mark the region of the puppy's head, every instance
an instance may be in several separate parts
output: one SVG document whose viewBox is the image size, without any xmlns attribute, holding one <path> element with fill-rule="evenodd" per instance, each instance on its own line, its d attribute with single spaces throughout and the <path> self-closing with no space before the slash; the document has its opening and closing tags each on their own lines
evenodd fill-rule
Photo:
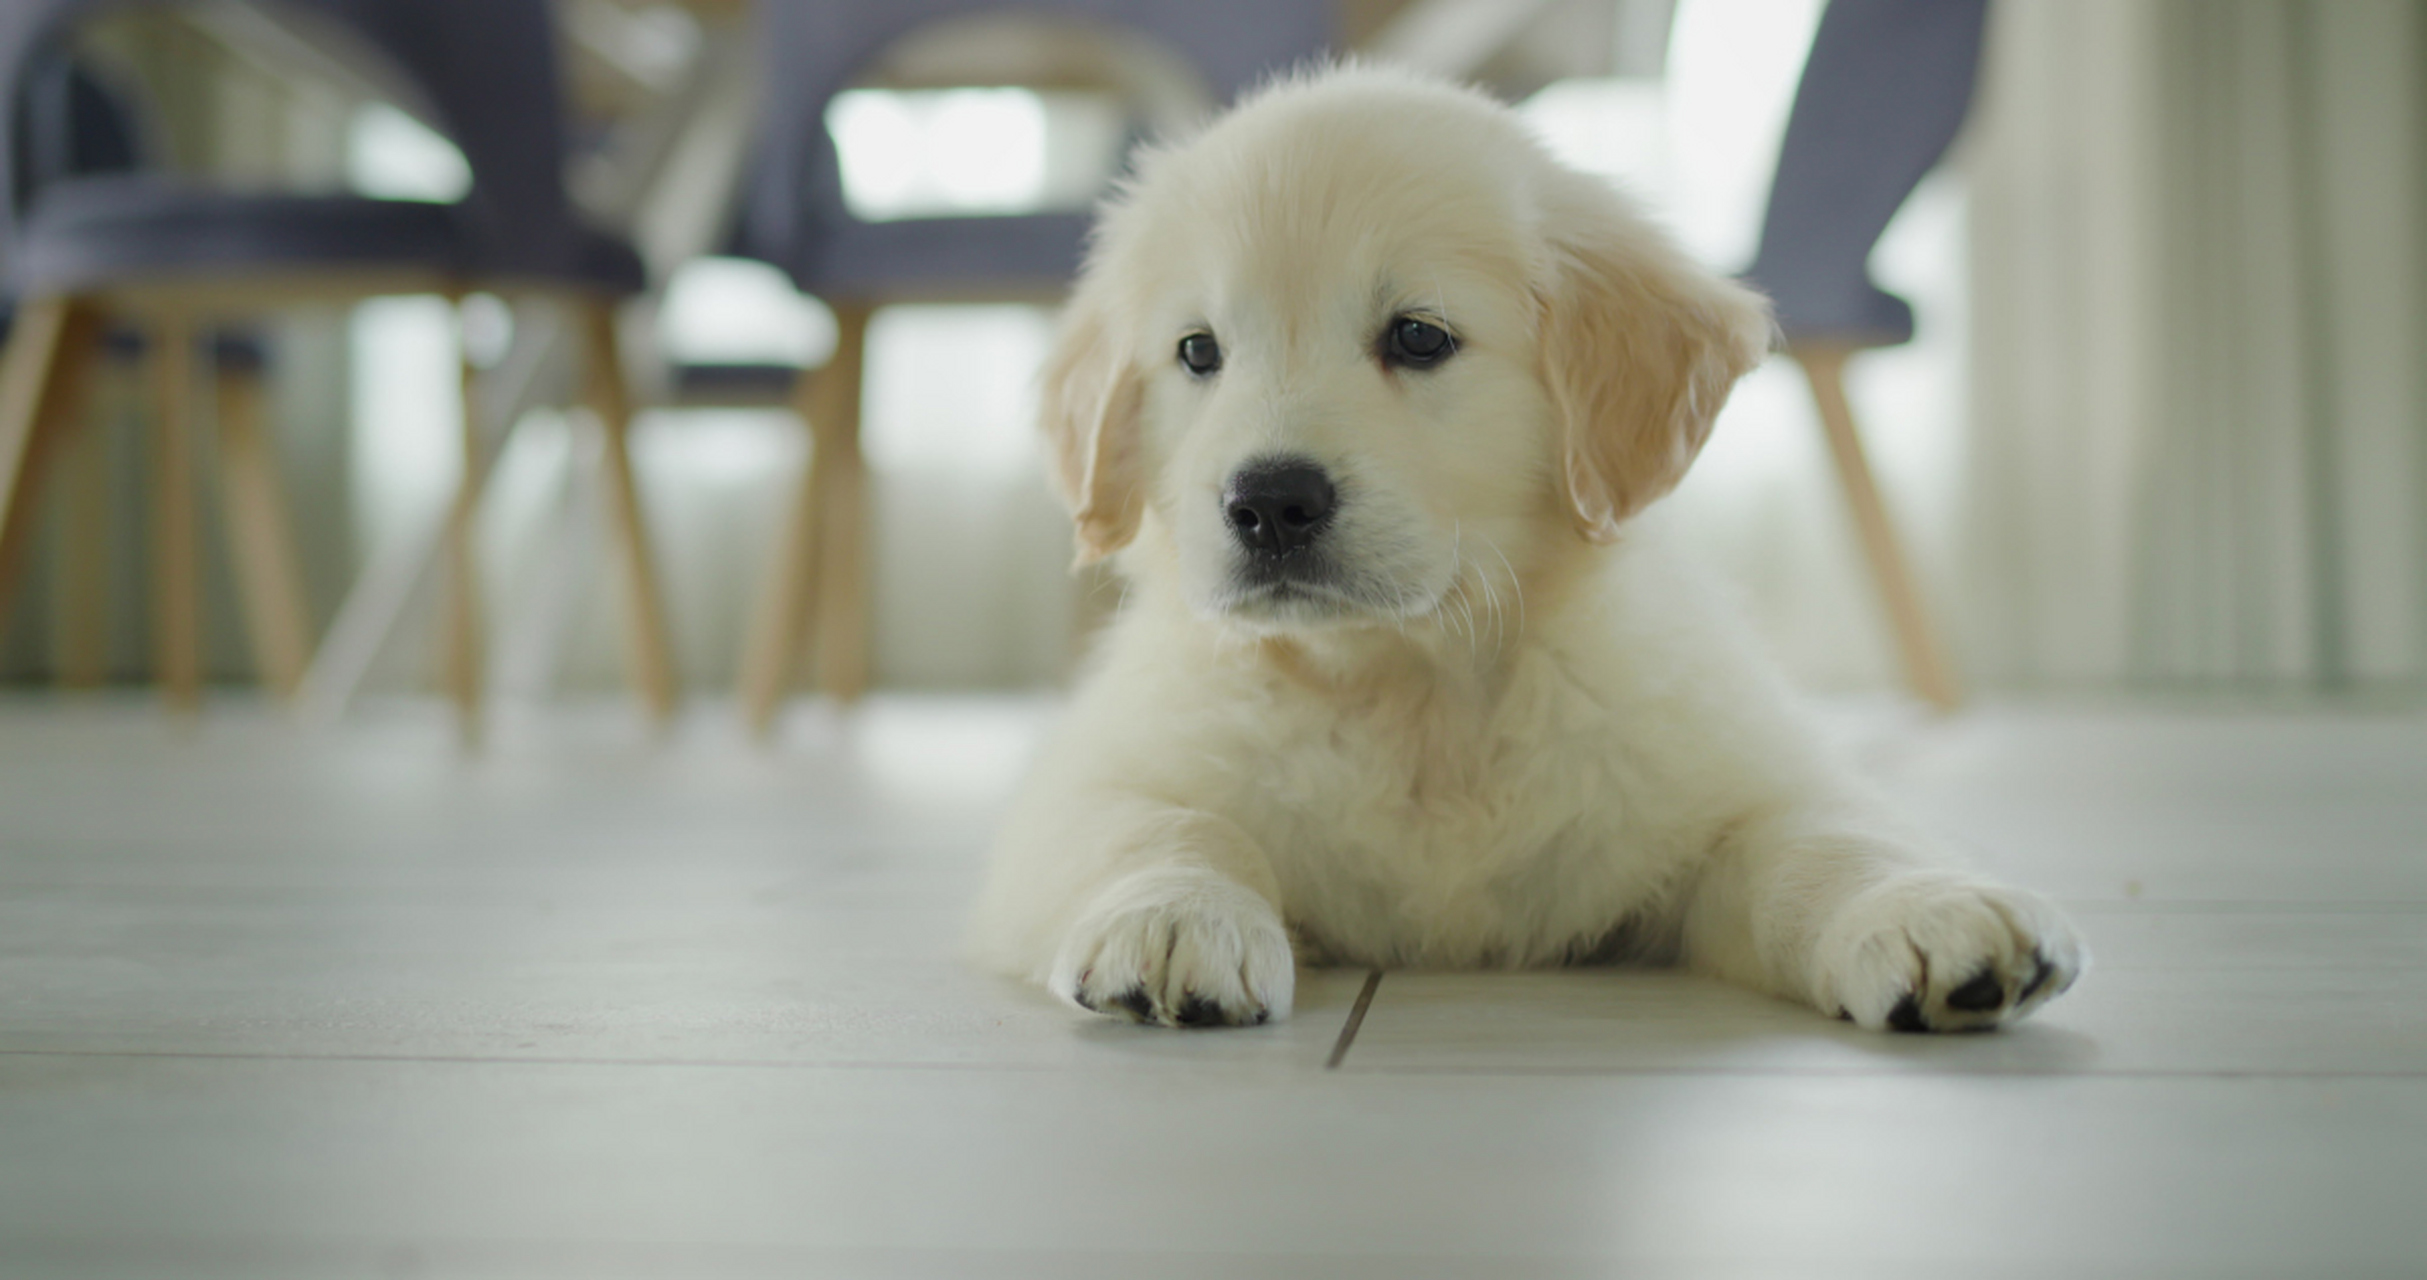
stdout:
<svg viewBox="0 0 2427 1280">
<path fill-rule="evenodd" d="M 1759 299 L 1692 266 L 1615 191 L 1555 164 L 1510 112 L 1475 93 L 1393 72 L 1350 68 L 1270 88 L 1185 145 L 1142 155 L 1136 178 L 1106 207 L 1044 382 L 1043 413 L 1058 482 L 1075 513 L 1083 562 L 1118 553 L 1131 574 L 1171 575 L 1198 614 L 1256 631 L 1408 621 L 1465 609 L 1577 540 L 1610 541 L 1623 520 L 1672 488 L 1702 444 L 1731 384 L 1763 355 L 1771 328 Z"/>
</svg>

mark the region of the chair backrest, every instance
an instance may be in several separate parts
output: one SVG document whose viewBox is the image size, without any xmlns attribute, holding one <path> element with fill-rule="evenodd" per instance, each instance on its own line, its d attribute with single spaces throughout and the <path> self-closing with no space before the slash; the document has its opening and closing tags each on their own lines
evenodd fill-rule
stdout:
<svg viewBox="0 0 2427 1280">
<path fill-rule="evenodd" d="M 138 167 L 143 150 L 130 106 L 75 59 L 60 54 L 42 59 L 25 77 L 14 105 L 11 186 L 20 207 L 40 186 L 69 177 L 130 171 Z"/>
<path fill-rule="evenodd" d="M 766 99 L 742 216 L 742 251 L 784 267 L 809 289 L 825 229 L 850 218 L 843 201 L 839 162 L 825 122 L 826 108 L 877 56 L 914 31 L 951 19 L 1003 13 L 1084 22 L 1147 39 L 1196 69 L 1218 101 L 1226 101 L 1270 73 L 1325 53 L 1333 31 L 1331 0 L 994 0 L 759 0 L 755 11 L 766 64 Z"/>
<path fill-rule="evenodd" d="M 554 30 L 545 0 L 249 0 L 268 15 L 336 26 L 384 62 L 465 156 L 473 182 L 461 209 L 486 267 L 499 272 L 549 274 L 567 265 L 576 250 L 567 229 L 573 216 L 562 184 L 565 149 Z M 78 23 L 109 12 L 178 6 L 192 0 L 8 0 L 0 5 L 0 103 L 13 113 L 21 88 Z M 14 121 L 0 133 L 0 247 L 15 241 L 20 200 Z"/>
<path fill-rule="evenodd" d="M 1771 296 L 1787 340 L 1846 339 L 1866 345 L 1902 342 L 1911 336 L 1910 310 L 1869 283 L 1866 260 L 1894 214 L 1950 144 L 1969 110 L 1989 0 L 1831 0 L 1818 25 L 1786 129 L 1757 256 L 1747 278 Z"/>
</svg>

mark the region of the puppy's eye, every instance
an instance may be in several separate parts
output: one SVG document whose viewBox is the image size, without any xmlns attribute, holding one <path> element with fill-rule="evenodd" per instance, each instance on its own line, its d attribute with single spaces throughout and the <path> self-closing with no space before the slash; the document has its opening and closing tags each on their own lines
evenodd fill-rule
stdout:
<svg viewBox="0 0 2427 1280">
<path fill-rule="evenodd" d="M 1457 350 L 1456 342 L 1448 332 L 1439 326 L 1411 316 L 1401 316 L 1393 319 L 1384 336 L 1383 355 L 1387 362 L 1409 368 L 1430 368 L 1444 361 Z"/>
<path fill-rule="evenodd" d="M 1199 332 L 1183 336 L 1178 346 L 1178 359 L 1192 374 L 1202 377 L 1218 371 L 1222 364 L 1222 354 L 1219 344 L 1211 334 Z"/>
</svg>

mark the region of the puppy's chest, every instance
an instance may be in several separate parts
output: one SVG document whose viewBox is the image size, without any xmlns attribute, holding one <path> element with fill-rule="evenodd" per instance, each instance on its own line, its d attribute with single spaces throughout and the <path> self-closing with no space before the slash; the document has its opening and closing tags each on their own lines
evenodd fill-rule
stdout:
<svg viewBox="0 0 2427 1280">
<path fill-rule="evenodd" d="M 1240 771 L 1247 785 L 1234 814 L 1265 846 L 1299 925 L 1355 958 L 1470 962 L 1534 956 L 1608 924 L 1665 879 L 1654 782 L 1607 713 L 1588 703 L 1526 696 L 1522 688 L 1488 707 L 1443 700 L 1295 709 L 1286 731 Z"/>
</svg>

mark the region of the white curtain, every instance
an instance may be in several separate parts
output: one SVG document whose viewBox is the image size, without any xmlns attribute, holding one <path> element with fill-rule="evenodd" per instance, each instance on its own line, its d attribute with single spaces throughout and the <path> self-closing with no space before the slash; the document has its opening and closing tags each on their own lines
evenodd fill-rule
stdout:
<svg viewBox="0 0 2427 1280">
<path fill-rule="evenodd" d="M 2427 77 L 2427 24 L 2414 0 L 2034 0 L 1997 6 L 1980 107 L 1964 157 L 1973 192 L 1973 409 L 1953 605 L 1964 657 L 1984 684 L 2033 687 L 2226 685 L 2375 690 L 2415 688 L 2427 666 L 2427 405 L 2419 373 L 2427 353 L 2427 276 L 2422 276 L 2422 80 Z"/>
</svg>

